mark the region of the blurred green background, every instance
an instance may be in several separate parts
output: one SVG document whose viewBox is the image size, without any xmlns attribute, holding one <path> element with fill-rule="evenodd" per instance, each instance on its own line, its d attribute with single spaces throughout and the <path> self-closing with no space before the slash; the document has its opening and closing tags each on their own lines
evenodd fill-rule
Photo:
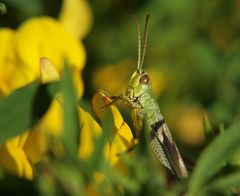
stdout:
<svg viewBox="0 0 240 196">
<path fill-rule="evenodd" d="M 100 1 L 94 0 L 89 0 L 93 13 L 94 18 L 91 31 L 83 41 L 87 51 L 87 62 L 83 71 L 85 89 L 83 99 L 89 102 L 94 93 L 99 87 L 113 95 L 123 93 L 136 66 L 137 56 L 137 34 L 134 22 L 130 16 L 132 14 L 136 15 L 140 22 L 143 31 L 145 15 L 150 14 L 148 45 L 144 66 L 149 71 L 155 91 L 161 110 L 178 141 L 194 158 L 196 151 L 188 149 L 188 146 L 201 147 L 205 145 L 204 140 L 203 116 L 208 116 L 214 131 L 218 133 L 221 126 L 227 127 L 239 118 L 240 106 L 239 98 L 240 86 L 240 0 L 204 0 L 200 1 L 188 0 L 134 0 L 130 1 L 124 0 L 104 0 Z M 25 20 L 34 16 L 47 15 L 57 18 L 62 5 L 63 1 L 31 0 L 1 0 L 7 7 L 7 14 L 0 16 L 0 27 L 7 27 L 16 28 Z"/>
<path fill-rule="evenodd" d="M 137 35 L 134 22 L 130 16 L 132 14 L 136 15 L 139 20 L 143 29 L 146 14 L 150 14 L 149 34 L 147 52 L 144 65 L 146 69 L 153 73 L 152 82 L 156 87 L 155 94 L 158 98 L 161 109 L 171 127 L 181 141 L 186 144 L 195 145 L 203 145 L 203 130 L 201 121 L 204 114 L 208 114 L 216 132 L 221 122 L 227 126 L 234 120 L 238 118 L 240 107 L 238 100 L 239 96 L 240 75 L 239 58 L 240 2 L 236 0 L 217 0 L 211 1 L 175 0 L 169 1 L 165 0 L 131 1 L 124 0 L 104 1 L 93 0 L 89 2 L 92 8 L 94 19 L 92 29 L 83 41 L 87 50 L 87 63 L 83 72 L 85 88 L 84 98 L 90 100 L 92 95 L 98 88 L 102 88 L 112 94 L 123 93 L 135 67 L 137 58 Z M 1 2 L 6 4 L 8 12 L 0 18 L 0 27 L 6 27 L 17 28 L 21 22 L 33 16 L 48 15 L 57 18 L 63 2 L 55 0 L 50 2 L 45 0 L 10 0 Z M 184 138 L 185 133 L 190 133 L 189 139 Z"/>
</svg>

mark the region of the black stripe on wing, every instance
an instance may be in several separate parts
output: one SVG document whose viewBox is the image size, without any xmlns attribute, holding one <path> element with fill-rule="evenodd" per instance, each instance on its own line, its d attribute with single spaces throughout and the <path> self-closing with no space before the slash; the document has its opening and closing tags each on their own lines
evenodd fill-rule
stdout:
<svg viewBox="0 0 240 196">
<path fill-rule="evenodd" d="M 163 138 L 163 142 L 162 147 L 166 155 L 171 167 L 173 172 L 176 177 L 180 179 L 184 177 L 185 177 L 182 170 L 180 162 L 181 156 L 178 151 L 177 148 L 177 147 L 174 141 L 171 142 L 163 130 L 162 134 Z"/>
<path fill-rule="evenodd" d="M 152 130 L 151 135 L 151 139 L 155 139 L 153 138 L 156 137 L 158 130 L 162 127 L 165 122 L 165 121 L 166 120 L 162 119 L 160 120 L 155 123 L 151 125 Z"/>
</svg>

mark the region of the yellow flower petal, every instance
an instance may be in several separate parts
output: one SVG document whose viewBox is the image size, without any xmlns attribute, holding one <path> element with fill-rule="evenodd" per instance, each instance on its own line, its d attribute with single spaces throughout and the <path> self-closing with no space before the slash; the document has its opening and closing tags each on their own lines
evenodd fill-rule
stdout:
<svg viewBox="0 0 240 196">
<path fill-rule="evenodd" d="M 15 34 L 13 30 L 5 28 L 2 28 L 0 31 L 0 38 L 1 42 L 0 47 L 0 96 L 3 95 L 10 93 L 9 85 L 8 82 L 10 79 L 11 74 L 14 68 L 14 67 L 16 60 L 14 48 L 14 38 Z"/>
<path fill-rule="evenodd" d="M 55 67 L 49 59 L 45 57 L 44 57 L 40 59 L 40 79 L 42 83 L 47 83 L 53 81 L 55 81 L 60 79 L 59 73 L 57 71 Z"/>
<path fill-rule="evenodd" d="M 119 160 L 119 158 L 118 154 L 124 153 L 125 152 L 135 144 L 135 143 L 131 130 L 127 124 L 124 121 L 120 113 L 116 107 L 112 105 L 104 109 L 102 108 L 112 100 L 109 97 L 106 93 L 102 91 L 98 91 L 93 97 L 92 103 L 95 114 L 99 117 L 101 121 L 103 121 L 107 120 L 106 116 L 112 115 L 112 119 L 114 120 L 114 127 L 112 127 L 113 137 L 111 141 L 105 146 L 105 153 L 111 165 L 112 165 L 116 164 Z M 107 115 L 105 114 L 108 113 Z"/>
<path fill-rule="evenodd" d="M 50 107 L 47 112 L 36 127 L 35 128 L 35 129 L 43 131 L 51 135 L 56 136 L 60 136 L 63 130 L 62 121 L 63 123 L 63 117 L 62 110 L 63 110 L 62 106 L 56 98 L 52 103 Z"/>
<path fill-rule="evenodd" d="M 25 132 L 19 136 L 15 137 L 17 138 L 17 144 L 20 148 L 24 148 L 23 147 L 25 144 L 29 135 L 29 131 L 27 131 Z"/>
<path fill-rule="evenodd" d="M 59 80 L 60 78 L 60 76 L 58 72 L 55 67 L 57 67 L 46 57 L 42 57 L 40 60 L 40 79 L 42 83 L 47 83 L 53 81 Z M 69 68 L 71 68 L 73 80 L 75 84 L 75 86 L 77 93 L 78 97 L 81 97 L 83 93 L 84 89 L 83 81 L 81 75 L 80 70 L 73 66 Z"/>
<path fill-rule="evenodd" d="M 38 62 L 41 57 L 48 57 L 56 66 L 57 70 L 61 71 L 65 60 L 66 60 L 71 64 L 75 66 L 80 69 L 82 69 L 85 63 L 86 57 L 85 50 L 82 44 L 76 39 L 67 33 L 60 24 L 59 22 L 49 17 L 41 17 L 28 20 L 21 25 L 16 34 L 16 49 L 17 53 L 21 60 L 27 67 L 36 78 L 40 77 L 39 76 L 39 69 Z"/>
<path fill-rule="evenodd" d="M 68 35 L 66 35 L 66 39 L 64 39 L 64 45 L 63 58 L 62 65 L 64 62 L 64 60 L 68 60 L 66 61 L 71 65 L 75 67 L 81 71 L 83 68 L 86 62 L 86 53 L 85 48 L 82 42 L 79 41 L 73 37 Z"/>
<path fill-rule="evenodd" d="M 84 38 L 89 31 L 92 25 L 93 16 L 92 15 L 92 11 L 89 4 L 87 0 L 64 0 L 63 5 L 63 6 L 59 19 L 61 23 L 68 32 L 74 36 L 81 39 Z"/>
<path fill-rule="evenodd" d="M 15 32 L 13 30 L 6 28 L 1 28 L 0 33 L 1 42 L 0 47 L 0 67 L 5 66 L 1 63 L 7 60 L 14 59 L 14 54 L 13 49 Z M 12 53 L 9 53 L 9 51 L 12 51 Z M 5 68 L 7 68 L 6 66 Z M 9 58 L 11 59 L 8 59 Z"/>
<path fill-rule="evenodd" d="M 110 145 L 109 152 L 109 161 L 111 165 L 112 165 L 116 164 L 119 160 L 119 156 L 115 156 L 122 153 L 126 153 L 135 143 L 134 144 L 134 139 L 132 135 L 132 133 L 128 125 L 124 122 L 113 139 Z"/>
<path fill-rule="evenodd" d="M 72 69 L 71 67 L 72 75 L 75 86 L 77 93 L 77 95 L 78 97 L 82 97 L 84 91 L 84 87 L 83 82 L 80 71 L 75 67 L 72 67 Z"/>
<path fill-rule="evenodd" d="M 105 106 L 106 105 L 111 102 L 110 96 L 105 92 L 101 90 L 94 94 L 92 101 L 93 108 L 94 112 L 97 116 L 99 118 L 103 121 L 105 120 L 106 116 L 112 115 L 111 116 L 114 121 L 114 125 L 116 129 L 118 129 L 122 126 L 123 122 L 124 122 L 122 117 L 120 113 L 117 108 L 113 105 L 110 106 L 106 108 L 104 108 Z"/>
<path fill-rule="evenodd" d="M 79 156 L 81 159 L 85 159 L 89 157 L 89 156 L 92 152 L 94 148 L 94 143 L 98 136 L 101 134 L 102 130 L 101 128 L 96 121 L 92 118 L 90 114 L 84 111 L 83 109 L 79 108 L 80 120 L 81 124 L 80 122 L 81 131 L 80 142 Z"/>
<path fill-rule="evenodd" d="M 23 177 L 27 179 L 32 179 L 33 175 L 33 170 L 32 166 L 25 153 L 23 149 L 18 145 L 20 140 L 19 137 L 15 137 L 15 138 L 9 140 L 4 144 L 0 146 L 0 165 L 6 170 L 10 172 L 19 176 L 19 177 Z"/>
<path fill-rule="evenodd" d="M 20 63 L 18 64 L 11 65 L 14 67 L 14 70 L 12 70 L 11 75 L 8 79 L 8 83 L 7 81 L 8 86 L 8 90 L 11 92 L 17 89 L 18 88 L 25 86 L 27 84 L 28 84 L 36 79 L 32 73 L 28 69 L 27 71 L 26 66 Z"/>
<path fill-rule="evenodd" d="M 32 163 L 36 163 L 43 158 L 43 157 L 47 151 L 48 147 L 47 135 L 45 131 L 43 130 L 31 130 L 29 134 L 24 146 L 23 150 L 24 150 L 28 158 Z"/>
</svg>

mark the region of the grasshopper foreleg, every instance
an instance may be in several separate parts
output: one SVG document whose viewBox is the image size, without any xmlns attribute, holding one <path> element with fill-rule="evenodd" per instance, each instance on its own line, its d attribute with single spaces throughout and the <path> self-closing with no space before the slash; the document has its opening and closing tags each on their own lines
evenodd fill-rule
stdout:
<svg viewBox="0 0 240 196">
<path fill-rule="evenodd" d="M 103 108 L 104 109 L 108 107 L 117 102 L 121 102 L 119 103 L 121 104 L 128 107 L 132 110 L 132 115 L 133 123 L 135 131 L 133 133 L 134 137 L 137 138 L 138 138 L 140 130 L 142 129 L 142 122 L 145 113 L 143 112 L 142 107 L 137 100 L 134 101 L 127 96 L 123 94 L 121 94 L 117 96 L 109 96 L 109 97 L 112 101 L 105 105 Z"/>
<path fill-rule="evenodd" d="M 126 106 L 132 109 L 136 109 L 141 108 L 141 107 L 138 103 L 131 100 L 130 98 L 123 94 L 121 94 L 117 96 L 111 96 L 110 98 L 112 101 L 104 106 L 104 108 L 108 107 L 115 103 L 115 102 L 119 102 L 117 101 L 121 102 L 121 104 Z"/>
</svg>

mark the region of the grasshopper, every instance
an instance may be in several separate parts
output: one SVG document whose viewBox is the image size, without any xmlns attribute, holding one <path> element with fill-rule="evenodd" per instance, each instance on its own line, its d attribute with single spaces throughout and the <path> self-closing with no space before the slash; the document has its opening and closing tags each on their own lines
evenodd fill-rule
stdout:
<svg viewBox="0 0 240 196">
<path fill-rule="evenodd" d="M 159 107 L 155 97 L 154 97 L 149 76 L 142 68 L 146 52 L 147 42 L 148 27 L 149 15 L 147 15 L 145 23 L 144 36 L 143 48 L 142 49 L 140 26 L 138 20 L 134 17 L 137 29 L 138 35 L 138 59 L 137 70 L 133 74 L 131 78 L 125 94 L 121 94 L 118 96 L 111 96 L 112 102 L 107 105 L 110 105 L 118 101 L 122 102 L 121 103 L 130 107 L 132 111 L 133 125 L 138 133 L 141 129 L 143 120 L 146 119 L 149 128 L 150 140 L 150 145 L 157 158 L 157 160 L 170 170 L 173 175 L 177 178 L 180 179 L 188 177 L 188 172 L 182 158 L 176 145 L 172 137 L 168 127 L 162 115 Z M 135 135 L 139 135 L 137 132 Z"/>
</svg>

